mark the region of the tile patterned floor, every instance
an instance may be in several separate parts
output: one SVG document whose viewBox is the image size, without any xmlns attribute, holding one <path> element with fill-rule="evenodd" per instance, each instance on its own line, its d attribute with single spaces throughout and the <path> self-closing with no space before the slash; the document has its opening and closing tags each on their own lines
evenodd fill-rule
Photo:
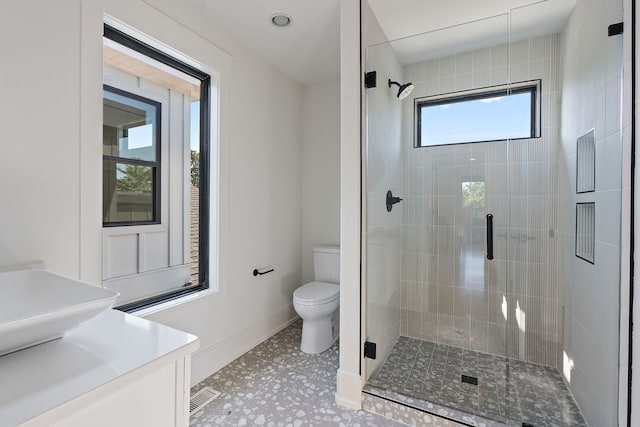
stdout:
<svg viewBox="0 0 640 427">
<path fill-rule="evenodd" d="M 260 425 L 269 426 L 385 426 L 399 426 L 403 425 L 369 412 L 348 410 L 338 406 L 334 401 L 336 374 L 338 367 L 338 345 L 318 355 L 310 355 L 300 352 L 301 321 L 298 321 L 262 343 L 192 388 L 192 394 L 207 385 L 223 393 L 204 408 L 191 416 L 190 425 L 196 427 Z"/>
<path fill-rule="evenodd" d="M 582 415 L 556 369 L 458 348 L 405 337 L 400 337 L 378 374 L 369 381 L 370 385 L 439 404 L 490 419 L 520 426 L 524 423 L 537 427 L 586 426 Z M 478 378 L 478 385 L 464 383 L 460 380 L 463 374 Z"/>
</svg>

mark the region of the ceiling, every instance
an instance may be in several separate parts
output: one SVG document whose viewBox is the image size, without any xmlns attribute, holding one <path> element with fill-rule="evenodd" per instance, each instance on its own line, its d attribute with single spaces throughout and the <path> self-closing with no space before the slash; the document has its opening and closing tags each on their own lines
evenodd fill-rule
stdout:
<svg viewBox="0 0 640 427">
<path fill-rule="evenodd" d="M 293 80 L 301 84 L 308 84 L 339 78 L 339 0 L 194 0 L 209 14 L 212 24 L 222 27 L 238 41 Z M 395 40 L 439 29 L 448 28 L 436 37 L 430 36 L 430 55 L 448 53 L 482 47 L 493 40 L 505 40 L 506 28 L 512 28 L 512 38 L 544 34 L 561 29 L 577 0 L 368 0 L 371 7 L 388 39 Z M 408 63 L 426 59 L 424 51 L 425 39 L 417 36 L 393 44 L 402 62 Z M 268 19 L 275 13 L 285 13 L 293 18 L 293 25 L 286 29 L 275 28 Z M 510 24 L 504 15 L 512 11 Z M 473 21 L 480 21 L 470 25 L 459 25 Z"/>
<path fill-rule="evenodd" d="M 577 0 L 446 0 L 402 0 L 402 10 L 398 7 L 399 3 L 386 0 L 369 0 L 372 9 L 388 40 L 392 40 L 392 45 L 401 63 L 408 64 L 438 57 L 506 43 L 520 39 L 558 32 L 563 28 Z"/>
<path fill-rule="evenodd" d="M 308 84 L 330 80 L 339 77 L 339 0 L 196 0 L 205 13 L 209 13 L 212 24 L 224 28 L 234 39 L 254 52 L 266 62 L 272 65 L 293 80 L 301 84 Z M 276 13 L 285 13 L 293 18 L 293 25 L 285 30 L 271 25 L 270 16 Z"/>
</svg>

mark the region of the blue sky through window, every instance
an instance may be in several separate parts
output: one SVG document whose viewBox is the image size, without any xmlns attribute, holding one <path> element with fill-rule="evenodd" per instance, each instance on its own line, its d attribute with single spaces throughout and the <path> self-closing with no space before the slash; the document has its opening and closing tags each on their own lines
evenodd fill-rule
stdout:
<svg viewBox="0 0 640 427">
<path fill-rule="evenodd" d="M 531 100 L 532 93 L 526 92 L 517 94 L 489 97 L 482 99 L 453 102 L 447 104 L 429 105 L 422 106 L 419 111 L 421 115 L 420 146 L 428 146 L 459 143 L 510 139 L 531 137 L 531 125 L 532 121 Z"/>
<path fill-rule="evenodd" d="M 130 150 L 141 148 L 149 147 L 153 146 L 154 139 L 153 136 L 153 122 L 148 124 L 134 127 L 128 129 L 128 140 L 127 149 Z"/>
</svg>

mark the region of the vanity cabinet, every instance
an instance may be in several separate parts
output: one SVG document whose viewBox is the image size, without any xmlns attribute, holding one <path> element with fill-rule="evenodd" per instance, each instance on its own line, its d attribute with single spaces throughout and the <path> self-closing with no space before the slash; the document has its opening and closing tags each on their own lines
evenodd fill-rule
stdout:
<svg viewBox="0 0 640 427">
<path fill-rule="evenodd" d="M 63 338 L 0 357 L 0 425 L 28 427 L 108 427 L 119 426 L 187 427 L 189 422 L 190 376 L 191 354 L 198 348 L 198 339 L 194 336 L 162 325 L 113 310 L 108 310 L 66 334 Z"/>
</svg>

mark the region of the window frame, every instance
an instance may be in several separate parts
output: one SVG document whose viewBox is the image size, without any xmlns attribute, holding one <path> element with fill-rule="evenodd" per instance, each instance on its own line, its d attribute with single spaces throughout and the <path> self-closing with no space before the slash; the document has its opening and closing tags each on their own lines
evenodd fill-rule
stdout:
<svg viewBox="0 0 640 427">
<path fill-rule="evenodd" d="M 532 139 L 541 137 L 541 107 L 542 85 L 541 79 L 520 82 L 486 87 L 431 96 L 423 97 L 414 99 L 414 148 L 424 148 L 463 144 L 468 144 L 503 141 L 512 140 L 510 141 Z M 530 113 L 531 121 L 530 127 L 531 131 L 529 136 L 516 138 L 510 138 L 498 139 L 454 142 L 443 144 L 421 145 L 422 129 L 422 108 L 454 103 L 478 100 L 492 98 L 498 96 L 507 96 L 516 95 L 522 93 L 531 93 Z"/>
<path fill-rule="evenodd" d="M 199 142 L 200 157 L 199 186 L 199 209 L 198 216 L 199 224 L 198 243 L 199 247 L 198 270 L 198 284 L 187 283 L 181 288 L 113 307 L 121 311 L 128 312 L 136 311 L 179 298 L 189 294 L 209 289 L 210 281 L 210 217 L 211 125 L 211 76 L 207 73 L 184 62 L 104 22 L 103 27 L 103 37 L 120 44 L 194 78 L 200 81 Z"/>
<path fill-rule="evenodd" d="M 161 202 L 162 198 L 161 193 L 162 190 L 160 177 L 162 172 L 161 142 L 162 138 L 162 127 L 161 112 L 162 106 L 160 102 L 111 86 L 103 84 L 103 94 L 104 91 L 145 103 L 156 107 L 155 114 L 156 137 L 154 143 L 156 144 L 155 149 L 156 160 L 152 161 L 108 155 L 103 154 L 103 166 L 105 161 L 124 164 L 151 167 L 153 171 L 152 177 L 153 217 L 151 220 L 132 221 L 121 221 L 105 222 L 103 217 L 103 227 L 121 227 L 143 225 L 151 225 L 160 224 L 162 217 Z"/>
</svg>

